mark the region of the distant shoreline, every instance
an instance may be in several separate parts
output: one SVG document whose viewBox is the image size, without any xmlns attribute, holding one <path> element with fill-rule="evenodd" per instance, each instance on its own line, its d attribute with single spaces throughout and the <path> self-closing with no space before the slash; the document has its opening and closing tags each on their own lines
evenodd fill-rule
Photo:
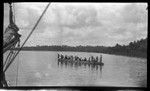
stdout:
<svg viewBox="0 0 150 91">
<path fill-rule="evenodd" d="M 89 51 L 91 52 L 85 51 L 74 51 L 64 50 L 60 52 L 67 52 L 65 51 L 70 52 L 82 52 L 95 53 L 101 53 L 114 55 L 125 56 L 130 57 L 134 57 L 147 59 L 147 56 L 145 56 L 138 54 L 134 54 L 121 52 L 116 52 L 112 53 L 106 52 L 95 52 Z M 54 50 L 40 49 L 22 49 L 22 51 L 61 51 L 59 50 Z M 10 49 L 13 50 L 19 50 L 17 48 L 15 49 Z"/>
<path fill-rule="evenodd" d="M 76 46 L 60 45 L 52 45 L 50 46 L 46 45 L 38 46 L 40 45 L 34 46 L 23 47 L 22 50 L 27 51 L 64 51 L 79 52 L 85 52 L 100 53 L 110 54 L 114 55 L 118 55 L 132 57 L 143 58 L 147 58 L 147 38 L 146 38 L 144 39 L 143 39 L 131 42 L 127 45 L 121 45 L 117 43 L 116 45 L 111 47 L 109 46 L 105 47 L 107 46 L 92 46 L 88 45 L 84 46 L 78 45 L 80 46 Z M 10 49 L 13 50 L 18 50 L 18 48 L 13 48 L 15 49 Z"/>
</svg>

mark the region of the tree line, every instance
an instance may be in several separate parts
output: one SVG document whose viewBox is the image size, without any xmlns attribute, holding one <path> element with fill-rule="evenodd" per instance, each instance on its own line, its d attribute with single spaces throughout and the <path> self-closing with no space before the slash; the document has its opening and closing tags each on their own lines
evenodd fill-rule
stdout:
<svg viewBox="0 0 150 91">
<path fill-rule="evenodd" d="M 72 47 L 74 46 L 61 45 L 63 46 L 54 45 L 50 46 L 46 45 L 42 46 L 36 45 L 38 46 L 23 47 L 22 51 L 23 50 L 41 50 L 45 51 L 43 50 L 48 51 L 67 51 L 82 52 L 89 52 L 104 53 L 110 54 L 123 55 L 130 56 L 141 57 L 146 58 L 147 56 L 147 38 L 143 39 L 131 42 L 127 45 L 121 45 L 117 43 L 116 45 L 111 47 L 99 46 L 78 46 Z M 17 49 L 16 47 L 15 49 Z"/>
</svg>

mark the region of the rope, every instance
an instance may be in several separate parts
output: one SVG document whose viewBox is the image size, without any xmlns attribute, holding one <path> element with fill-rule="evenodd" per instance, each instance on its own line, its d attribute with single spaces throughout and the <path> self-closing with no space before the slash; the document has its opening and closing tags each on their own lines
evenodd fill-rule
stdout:
<svg viewBox="0 0 150 91">
<path fill-rule="evenodd" d="M 16 76 L 16 87 L 18 82 L 18 74 L 19 74 L 19 56 L 18 56 L 18 61 L 17 61 L 17 76 Z M 18 42 L 18 49 L 20 47 L 20 41 Z M 18 54 L 18 55 L 20 55 Z"/>
<path fill-rule="evenodd" d="M 14 53 L 11 49 L 9 53 L 3 66 L 4 67 L 9 63 L 11 58 Z M 13 45 L 12 48 L 15 48 L 15 45 Z"/>
<path fill-rule="evenodd" d="M 9 56 L 10 58 L 13 52 L 11 51 L 13 50 L 11 50 L 8 55 L 4 64 L 3 63 L 3 68 L 6 64 L 7 63 L 8 63 Z"/>
<path fill-rule="evenodd" d="M 6 66 L 3 68 L 6 69 L 6 67 L 10 65 L 12 57 L 13 58 L 14 58 L 17 52 L 15 52 L 14 54 L 13 52 L 13 56 L 12 54 L 10 59 L 9 57 L 9 61 L 8 61 Z"/>
<path fill-rule="evenodd" d="M 49 3 L 46 7 L 42 14 L 35 25 L 30 33 L 24 42 L 21 47 L 16 54 L 12 59 L 12 60 L 7 66 L 4 70 L 4 72 L 7 70 L 10 65 L 14 60 L 15 58 L 19 53 L 23 47 L 24 45 L 27 41 L 37 26 L 43 16 L 51 3 Z"/>
</svg>

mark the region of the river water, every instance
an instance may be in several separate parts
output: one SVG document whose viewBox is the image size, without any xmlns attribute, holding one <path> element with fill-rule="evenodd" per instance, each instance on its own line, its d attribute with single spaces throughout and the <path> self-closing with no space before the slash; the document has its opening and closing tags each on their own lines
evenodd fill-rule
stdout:
<svg viewBox="0 0 150 91">
<path fill-rule="evenodd" d="M 62 86 L 104 86 L 135 87 L 147 87 L 147 59 L 138 58 L 132 57 L 121 56 L 98 53 L 77 52 L 63 52 L 43 51 L 21 51 L 17 57 L 16 58 L 14 62 L 8 69 L 6 72 L 6 77 L 7 81 L 9 81 L 10 86 Z M 82 57 L 99 56 L 102 54 L 103 58 L 102 57 L 104 65 L 102 66 L 87 65 L 81 64 L 76 64 L 58 63 L 57 54 L 57 53 L 67 55 L 72 55 Z M 7 52 L 4 56 L 4 60 L 6 57 Z"/>
</svg>

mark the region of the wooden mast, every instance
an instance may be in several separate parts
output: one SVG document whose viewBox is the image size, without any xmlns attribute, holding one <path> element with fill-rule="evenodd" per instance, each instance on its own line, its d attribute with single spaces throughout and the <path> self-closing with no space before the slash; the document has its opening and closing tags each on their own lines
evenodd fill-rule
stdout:
<svg viewBox="0 0 150 91">
<path fill-rule="evenodd" d="M 14 22 L 13 19 L 12 5 L 10 4 L 12 4 L 10 1 L 9 6 L 10 7 L 9 14 L 9 25 L 6 29 L 4 36 L 5 38 L 5 34 L 7 38 L 7 36 L 10 37 L 10 41 L 8 43 L 6 40 L 6 44 L 4 40 L 3 50 L 3 54 L 4 53 L 8 50 L 18 42 L 21 36 L 22 35 L 18 34 L 19 29 Z M 14 37 L 14 38 L 11 37 L 15 36 Z M 9 35 L 11 36 L 8 36 Z"/>
<path fill-rule="evenodd" d="M 13 16 L 12 7 L 12 3 L 9 3 L 10 10 L 9 11 L 9 23 L 11 24 L 15 23 L 13 21 Z"/>
</svg>

